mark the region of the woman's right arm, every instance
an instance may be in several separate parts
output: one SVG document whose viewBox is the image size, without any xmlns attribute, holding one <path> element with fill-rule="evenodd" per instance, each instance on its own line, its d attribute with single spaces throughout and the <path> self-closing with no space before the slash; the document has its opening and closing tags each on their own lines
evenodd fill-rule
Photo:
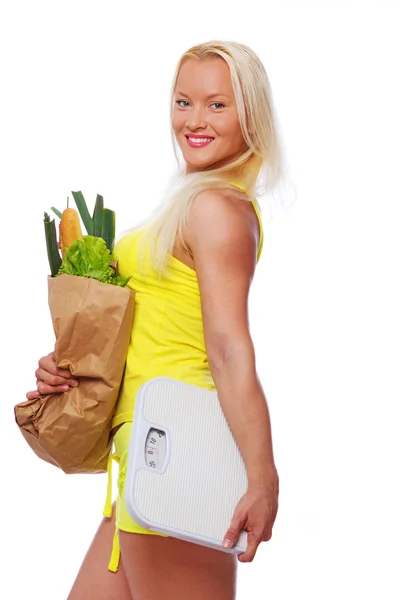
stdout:
<svg viewBox="0 0 400 600">
<path fill-rule="evenodd" d="M 26 398 L 29 400 L 35 399 L 41 395 L 64 392 L 68 391 L 72 387 L 76 387 L 79 385 L 79 381 L 73 378 L 69 370 L 58 368 L 55 359 L 55 353 L 52 352 L 41 358 L 38 363 L 38 369 L 35 371 L 37 390 L 31 391 L 26 393 Z"/>
</svg>

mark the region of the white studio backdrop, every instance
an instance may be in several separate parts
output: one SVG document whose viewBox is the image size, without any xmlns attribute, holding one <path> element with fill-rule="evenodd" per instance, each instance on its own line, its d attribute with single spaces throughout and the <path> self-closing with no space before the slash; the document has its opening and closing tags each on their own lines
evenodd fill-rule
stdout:
<svg viewBox="0 0 400 600">
<path fill-rule="evenodd" d="M 275 2 L 163 3 L 15 0 L 0 4 L 1 93 L 0 144 L 3 245 L 1 309 L 3 398 L 0 407 L 2 464 L 0 598 L 15 599 L 65 600 L 101 517 L 106 488 L 106 476 L 68 476 L 38 459 L 26 444 L 13 421 L 13 408 L 34 385 L 38 358 L 52 350 L 54 339 L 47 304 L 47 264 L 42 215 L 53 205 L 63 210 L 72 190 L 81 190 L 92 208 L 97 192 L 117 214 L 117 236 L 147 214 L 159 200 L 174 166 L 168 119 L 170 85 L 177 59 L 190 45 L 210 39 L 230 39 L 249 44 L 261 57 L 269 74 L 298 198 L 290 211 L 276 211 L 271 221 L 265 209 L 265 247 L 251 291 L 251 327 L 257 355 L 257 365 L 271 411 L 275 455 L 281 483 L 280 506 L 271 541 L 261 544 L 253 564 L 239 564 L 238 599 L 308 600 L 399 599 L 400 587 L 397 572 L 399 531 L 398 434 L 400 304 L 399 279 L 400 234 L 399 175 L 400 100 L 398 74 L 400 4 L 396 2 Z"/>
</svg>

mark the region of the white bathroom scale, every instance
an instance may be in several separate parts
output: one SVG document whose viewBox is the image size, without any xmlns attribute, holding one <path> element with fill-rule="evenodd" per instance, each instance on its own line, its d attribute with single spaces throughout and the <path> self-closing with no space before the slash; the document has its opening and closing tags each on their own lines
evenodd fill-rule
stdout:
<svg viewBox="0 0 400 600">
<path fill-rule="evenodd" d="M 235 545 L 227 550 L 221 544 L 230 525 L 237 504 L 247 489 L 248 480 L 244 461 L 221 408 L 217 393 L 166 377 L 157 377 L 144 383 L 137 393 L 128 456 L 128 465 L 124 497 L 129 514 L 138 524 L 147 529 L 226 552 L 238 554 L 245 552 L 247 545 L 247 531 L 241 530 Z"/>
</svg>

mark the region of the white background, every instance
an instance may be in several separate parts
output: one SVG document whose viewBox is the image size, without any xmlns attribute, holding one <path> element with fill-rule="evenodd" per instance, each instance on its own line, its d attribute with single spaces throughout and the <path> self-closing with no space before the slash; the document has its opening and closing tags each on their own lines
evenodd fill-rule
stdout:
<svg viewBox="0 0 400 600">
<path fill-rule="evenodd" d="M 92 209 L 97 191 L 104 195 L 106 205 L 117 211 L 117 233 L 133 225 L 159 201 L 174 164 L 168 122 L 170 84 L 177 59 L 190 45 L 211 39 L 231 39 L 248 44 L 259 54 L 269 74 L 298 197 L 292 209 L 265 220 L 265 246 L 251 294 L 251 324 L 260 375 L 269 403 L 281 489 L 279 510 L 271 541 L 262 544 L 252 564 L 239 565 L 239 600 L 254 598 L 316 600 L 399 599 L 400 589 L 398 577 L 399 543 L 398 434 L 400 306 L 399 279 L 400 227 L 399 182 L 399 2 L 316 2 L 222 1 L 211 3 L 48 1 L 3 1 L 0 11 L 1 103 L 0 120 L 2 243 L 1 323 L 2 341 L 1 463 L 0 596 L 10 599 L 65 600 L 101 516 L 107 476 L 68 476 L 36 458 L 14 424 L 13 408 L 33 386 L 38 358 L 52 350 L 54 340 L 47 304 L 47 263 L 42 217 L 54 205 L 63 210 L 71 190 L 82 190 Z"/>
</svg>

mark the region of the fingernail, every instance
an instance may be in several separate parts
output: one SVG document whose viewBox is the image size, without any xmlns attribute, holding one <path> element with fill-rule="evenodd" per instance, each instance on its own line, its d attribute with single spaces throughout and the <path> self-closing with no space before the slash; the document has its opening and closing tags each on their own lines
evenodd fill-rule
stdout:
<svg viewBox="0 0 400 600">
<path fill-rule="evenodd" d="M 61 388 L 62 390 L 67 391 L 70 389 L 70 386 L 66 385 L 62 385 Z"/>
<path fill-rule="evenodd" d="M 79 381 L 74 379 L 72 379 L 71 382 L 74 387 L 77 387 L 79 385 Z"/>
<path fill-rule="evenodd" d="M 226 549 L 227 548 L 231 547 L 232 543 L 230 540 L 226 539 L 223 541 L 223 545 Z"/>
</svg>

